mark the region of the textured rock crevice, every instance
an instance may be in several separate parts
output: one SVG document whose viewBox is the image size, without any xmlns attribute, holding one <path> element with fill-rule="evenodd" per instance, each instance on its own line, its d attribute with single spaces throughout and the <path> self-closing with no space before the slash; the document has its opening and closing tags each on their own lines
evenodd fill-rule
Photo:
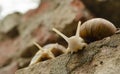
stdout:
<svg viewBox="0 0 120 74">
<path fill-rule="evenodd" d="M 119 0 L 113 1 L 115 0 L 81 0 L 92 13 L 98 17 L 106 18 L 107 19 L 114 23 L 117 27 L 120 27 L 119 23 L 120 23 L 119 19 L 120 17 L 120 10 L 118 10 L 120 7 L 120 1 Z M 111 12 L 113 13 L 110 13 Z"/>
<path fill-rule="evenodd" d="M 110 37 L 105 38 L 101 40 L 91 43 L 83 50 L 76 53 L 70 54 L 64 54 L 54 59 L 50 60 L 49 60 L 42 62 L 36 64 L 23 69 L 18 70 L 16 73 L 17 74 L 118 74 L 120 73 L 119 69 L 120 71 L 120 49 L 119 51 L 120 47 L 120 34 L 115 34 L 117 35 L 114 35 Z"/>
</svg>

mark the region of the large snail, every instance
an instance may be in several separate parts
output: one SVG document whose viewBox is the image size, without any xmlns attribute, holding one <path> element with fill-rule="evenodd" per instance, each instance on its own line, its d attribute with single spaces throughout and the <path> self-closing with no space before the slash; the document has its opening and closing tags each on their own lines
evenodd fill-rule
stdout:
<svg viewBox="0 0 120 74">
<path fill-rule="evenodd" d="M 57 30 L 58 29 L 53 28 L 53 32 L 54 31 L 66 40 L 68 44 L 68 47 L 66 52 L 68 53 L 69 52 L 77 52 L 77 51 L 82 49 L 87 45 L 86 42 L 90 42 L 102 39 L 103 38 L 110 36 L 116 33 L 117 29 L 112 23 L 104 19 L 100 18 L 95 18 L 90 20 L 89 20 L 84 23 L 80 26 L 81 23 L 79 22 L 76 33 L 76 35 L 69 38 L 62 33 Z"/>
</svg>

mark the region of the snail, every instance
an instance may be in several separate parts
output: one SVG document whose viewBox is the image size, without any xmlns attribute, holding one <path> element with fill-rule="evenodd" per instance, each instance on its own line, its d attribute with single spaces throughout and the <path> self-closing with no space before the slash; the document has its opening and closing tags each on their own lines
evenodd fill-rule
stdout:
<svg viewBox="0 0 120 74">
<path fill-rule="evenodd" d="M 81 50 L 88 45 L 86 44 L 93 41 L 99 40 L 106 37 L 110 36 L 116 33 L 117 31 L 117 29 L 112 23 L 105 19 L 101 18 L 93 18 L 95 19 L 91 19 L 87 21 L 81 25 L 81 24 L 80 20 L 77 27 L 76 34 L 74 36 L 68 37 L 66 36 L 62 33 L 56 29 L 54 27 L 52 30 L 65 39 L 68 44 L 68 46 L 66 50 L 63 46 L 56 43 L 57 44 L 49 44 L 43 47 L 43 48 L 36 43 L 33 43 L 40 49 L 33 58 L 31 62 L 30 61 L 30 65 L 35 64 L 35 63 L 49 59 L 52 59 L 64 53 L 67 53 L 72 52 L 70 53 L 77 52 L 79 50 Z"/>
<path fill-rule="evenodd" d="M 50 59 L 53 59 L 58 56 L 64 53 L 65 53 L 65 47 L 64 47 L 61 45 L 57 43 L 53 44 L 48 44 L 43 47 L 43 48 L 39 45 L 37 43 L 33 43 L 41 50 L 38 51 L 32 59 L 30 63 L 30 65 L 36 64 L 36 63 Z"/>
<path fill-rule="evenodd" d="M 93 18 L 95 19 L 91 19 L 87 21 L 80 26 L 81 22 L 78 23 L 77 32 L 76 30 L 76 35 L 69 38 L 59 31 L 57 29 L 53 28 L 53 31 L 60 35 L 62 37 L 66 40 L 68 44 L 68 49 L 67 47 L 66 53 L 71 52 L 71 53 L 74 52 L 78 52 L 76 51 L 81 50 L 88 45 L 86 44 L 94 41 L 99 40 L 106 37 L 110 36 L 116 33 L 117 29 L 112 23 L 105 19 L 99 18 Z"/>
<path fill-rule="evenodd" d="M 80 37 L 81 37 L 88 43 L 98 40 L 99 40 L 112 35 L 116 33 L 117 29 L 112 23 L 105 19 L 101 18 L 94 18 L 92 19 L 91 19 L 82 24 L 80 28 Z"/>
<path fill-rule="evenodd" d="M 67 53 L 72 52 L 70 53 L 77 52 L 79 50 L 83 49 L 87 44 L 85 42 L 83 38 L 81 38 L 79 34 L 80 34 L 80 28 L 81 22 L 79 22 L 77 28 L 75 36 L 73 36 L 69 37 L 69 38 L 59 31 L 57 29 L 53 28 L 52 30 L 58 34 L 62 37 L 67 41 L 68 45 L 66 52 Z"/>
</svg>

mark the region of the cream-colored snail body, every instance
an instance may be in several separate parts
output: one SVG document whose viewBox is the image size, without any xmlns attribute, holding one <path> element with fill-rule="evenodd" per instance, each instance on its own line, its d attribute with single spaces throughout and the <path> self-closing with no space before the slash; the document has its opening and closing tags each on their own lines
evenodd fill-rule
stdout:
<svg viewBox="0 0 120 74">
<path fill-rule="evenodd" d="M 50 44 L 46 45 L 42 48 L 41 46 L 36 43 L 34 43 L 40 50 L 36 53 L 32 60 L 31 59 L 30 65 L 43 61 L 50 59 L 52 59 L 62 54 L 64 54 L 66 49 L 64 49 L 66 48 L 61 45 L 56 43 L 54 44 Z"/>
<path fill-rule="evenodd" d="M 114 34 L 116 34 L 114 33 L 118 30 L 117 29 L 112 23 L 105 19 L 101 18 L 93 18 L 95 19 L 91 19 L 83 23 L 80 28 L 80 37 L 82 37 L 85 41 L 89 43 L 90 42 L 102 39 L 103 38 L 110 36 Z"/>
<path fill-rule="evenodd" d="M 53 28 L 53 32 L 54 31 L 62 37 L 67 41 L 68 45 L 66 52 L 66 53 L 71 52 L 72 53 L 73 52 L 77 52 L 77 51 L 82 49 L 87 45 L 84 41 L 80 36 L 79 33 L 80 35 L 79 31 L 80 33 L 80 28 L 81 22 L 79 22 L 78 25 L 75 36 L 73 36 L 69 37 L 69 38 L 59 31 L 57 29 Z"/>
</svg>

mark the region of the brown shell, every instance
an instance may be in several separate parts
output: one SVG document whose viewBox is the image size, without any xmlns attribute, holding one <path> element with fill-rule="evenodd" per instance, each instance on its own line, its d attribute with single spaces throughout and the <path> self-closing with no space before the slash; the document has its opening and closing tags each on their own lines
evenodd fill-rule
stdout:
<svg viewBox="0 0 120 74">
<path fill-rule="evenodd" d="M 102 38 L 110 36 L 114 34 L 115 34 L 115 33 L 117 29 L 112 23 L 105 19 L 99 18 L 95 18 L 90 20 L 89 20 L 82 24 L 80 28 L 80 35 L 86 42 L 90 42 L 102 39 Z"/>
<path fill-rule="evenodd" d="M 43 49 L 46 49 L 51 51 L 55 58 L 56 57 L 60 55 L 65 53 L 66 49 L 65 47 L 57 43 L 53 44 L 48 44 L 43 47 Z"/>
</svg>

